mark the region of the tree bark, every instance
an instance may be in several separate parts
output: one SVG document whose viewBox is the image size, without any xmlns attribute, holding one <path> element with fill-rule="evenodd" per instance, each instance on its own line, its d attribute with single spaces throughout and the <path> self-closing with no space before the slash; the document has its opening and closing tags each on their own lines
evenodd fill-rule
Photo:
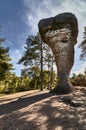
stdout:
<svg viewBox="0 0 86 130">
<path fill-rule="evenodd" d="M 42 44 L 43 44 L 41 40 L 41 75 L 40 73 L 41 79 L 41 88 L 39 89 L 43 90 L 43 51 Z"/>
</svg>

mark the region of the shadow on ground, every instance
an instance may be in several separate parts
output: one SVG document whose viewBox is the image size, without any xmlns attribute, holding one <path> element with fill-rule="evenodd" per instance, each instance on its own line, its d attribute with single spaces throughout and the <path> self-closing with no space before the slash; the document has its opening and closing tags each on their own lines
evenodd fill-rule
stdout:
<svg viewBox="0 0 86 130">
<path fill-rule="evenodd" d="M 10 102 L 19 98 L 22 98 L 22 97 L 24 98 L 25 97 L 30 95 L 38 93 L 39 91 L 34 91 L 34 92 L 28 93 L 26 94 L 25 92 L 19 92 L 19 94 L 17 93 L 17 96 L 15 94 L 11 94 L 11 95 L 8 94 L 8 95 L 5 95 L 4 98 L 3 97 L 2 98 L 0 98 L 0 103 L 3 103 L 3 102 L 9 102 L 10 101 Z M 23 93 L 22 95 L 21 93 Z M 25 94 L 24 94 L 25 93 Z M 20 96 L 21 95 L 21 96 Z"/>
<path fill-rule="evenodd" d="M 80 108 L 75 108 L 61 102 L 57 102 L 60 98 L 60 96 L 57 96 L 50 93 L 43 93 L 41 94 L 40 94 L 28 97 L 24 97 L 20 98 L 16 101 L 8 103 L 9 104 L 4 104 L 0 106 L 0 113 L 1 117 L 0 122 L 0 130 L 86 130 L 85 118 L 86 116 L 85 110 L 86 110 L 83 106 L 83 108 L 79 107 Z"/>
<path fill-rule="evenodd" d="M 32 96 L 26 97 L 24 97 L 25 95 L 19 98 L 15 101 L 12 101 L 12 102 L 0 105 L 0 115 L 11 113 L 14 111 L 16 111 L 20 109 L 28 106 L 37 102 L 46 98 L 50 97 L 52 94 L 46 93 L 42 94 L 40 94 Z"/>
</svg>

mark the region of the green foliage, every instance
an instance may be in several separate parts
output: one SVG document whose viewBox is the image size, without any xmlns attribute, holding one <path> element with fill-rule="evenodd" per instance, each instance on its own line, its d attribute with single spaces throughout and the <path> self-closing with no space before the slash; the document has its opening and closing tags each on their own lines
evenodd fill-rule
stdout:
<svg viewBox="0 0 86 130">
<path fill-rule="evenodd" d="M 18 92 L 30 90 L 29 84 L 30 82 L 30 77 L 29 79 L 28 75 L 24 75 L 23 77 L 19 77 L 14 74 L 14 73 L 9 72 L 8 74 L 7 72 L 7 77 L 2 81 L 0 83 L 0 93 L 6 93 L 6 94 Z"/>
<path fill-rule="evenodd" d="M 9 52 L 9 48 L 4 48 L 0 42 L 0 81 L 2 81 L 5 77 L 7 72 L 8 72 L 13 69 L 12 66 L 14 66 L 10 63 L 11 59 L 8 53 Z M 4 41 L 2 40 L 0 40 L 0 41 Z"/>
<path fill-rule="evenodd" d="M 81 55 L 80 56 L 81 60 L 86 58 L 86 27 L 84 27 L 84 35 L 83 33 L 84 37 L 83 35 L 83 40 L 79 46 L 81 49 Z"/>
<path fill-rule="evenodd" d="M 52 71 L 51 75 L 53 72 L 53 62 L 54 62 L 52 53 L 51 52 L 51 51 L 47 45 L 43 43 L 41 39 L 39 34 L 35 35 L 37 36 L 28 36 L 28 38 L 26 39 L 24 55 L 21 58 L 18 63 L 21 64 L 19 63 L 23 63 L 23 64 L 25 67 L 26 68 L 22 70 L 22 74 L 29 74 L 30 78 L 32 73 L 33 74 L 34 74 L 32 69 L 33 69 L 35 65 L 36 70 L 38 67 L 40 70 L 39 76 L 36 75 L 34 75 L 33 80 L 31 82 L 31 87 L 33 84 L 33 87 L 38 88 L 38 84 L 37 86 L 35 86 L 36 83 L 37 82 L 37 85 L 39 81 L 41 86 L 40 87 L 41 91 L 43 88 L 43 72 L 44 68 L 47 68 L 48 69 L 48 73 L 50 71 Z M 48 87 L 49 85 L 49 79 L 48 81 Z M 49 73 L 48 74 L 48 80 L 49 78 Z M 36 73 L 38 72 L 33 71 Z M 35 82 L 35 78 L 37 80 L 37 81 L 36 80 Z M 38 78 L 39 77 L 39 80 Z"/>
<path fill-rule="evenodd" d="M 24 74 L 20 77 L 16 76 L 15 73 L 7 72 L 6 77 L 3 81 L 0 82 L 0 93 L 4 93 L 6 94 L 18 92 L 31 90 L 40 89 L 41 84 L 40 73 L 41 70 L 37 67 L 33 66 L 35 67 L 32 67 L 31 72 L 29 72 L 30 77 L 26 74 Z M 43 73 L 43 89 L 50 89 L 48 85 L 48 83 L 49 83 L 51 87 L 55 86 L 56 82 L 56 75 L 53 71 L 53 83 L 51 83 L 51 77 L 48 77 L 48 74 L 52 73 L 47 71 L 49 70 L 44 70 Z"/>
<path fill-rule="evenodd" d="M 54 71 L 52 72 L 48 70 L 44 70 L 43 73 L 43 84 L 44 88 L 43 86 L 44 89 L 49 89 L 50 90 L 54 87 L 56 86 L 57 81 L 57 77 Z"/>
<path fill-rule="evenodd" d="M 40 63 L 40 40 L 39 35 L 36 36 L 28 36 L 27 40 L 26 38 L 25 49 L 24 54 L 21 58 L 18 63 L 21 64 L 19 63 L 23 63 L 24 66 L 33 66 L 35 63 L 38 67 Z"/>
<path fill-rule="evenodd" d="M 71 83 L 75 86 L 86 86 L 86 68 L 84 74 L 77 74 L 79 75 L 73 74 L 73 75 L 71 79 Z"/>
<path fill-rule="evenodd" d="M 0 93 L 4 93 L 8 94 L 9 93 L 13 93 L 21 91 L 25 91 L 30 89 L 29 86 L 30 78 L 26 75 L 22 76 L 24 77 L 19 77 L 14 74 L 14 73 L 10 72 L 10 70 L 13 70 L 12 66 L 14 66 L 10 63 L 11 59 L 9 55 L 9 48 L 6 48 L 2 46 L 2 43 L 5 39 L 0 38 Z"/>
<path fill-rule="evenodd" d="M 33 89 L 40 89 L 41 87 L 41 81 L 42 81 L 43 89 L 50 89 L 56 81 L 56 80 L 52 83 L 53 78 L 54 79 L 56 79 L 56 76 L 54 72 L 53 73 L 52 65 L 53 59 L 52 61 L 52 56 L 48 47 L 43 43 L 42 43 L 40 38 L 38 34 L 37 36 L 29 36 L 26 41 L 25 51 L 24 54 L 20 60 L 19 63 L 23 63 L 25 67 L 26 68 L 22 70 L 21 77 L 15 76 L 17 75 L 9 71 L 12 69 L 12 64 L 10 64 L 11 59 L 8 53 L 9 52 L 9 48 L 5 48 L 1 46 L 3 45 L 0 46 L 0 80 L 0 93 L 4 93 L 6 94 L 13 93 L 17 92 L 30 90 Z M 45 63 L 47 67 L 48 65 L 48 70 L 43 70 L 44 65 Z M 42 74 L 42 80 L 41 79 L 41 72 Z M 50 79 L 52 78 L 52 80 Z"/>
</svg>

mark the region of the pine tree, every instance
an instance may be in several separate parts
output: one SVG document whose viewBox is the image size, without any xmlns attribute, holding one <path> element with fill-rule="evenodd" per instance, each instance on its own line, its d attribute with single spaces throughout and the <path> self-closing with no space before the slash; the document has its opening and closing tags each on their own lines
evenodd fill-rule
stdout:
<svg viewBox="0 0 86 130">
<path fill-rule="evenodd" d="M 13 69 L 12 66 L 14 66 L 10 63 L 11 59 L 8 53 L 9 52 L 9 48 L 6 48 L 2 46 L 2 41 L 3 43 L 4 39 L 0 38 L 0 81 L 4 80 L 5 77 L 7 72 L 8 72 Z"/>
<path fill-rule="evenodd" d="M 29 74 L 31 70 L 34 66 L 37 67 L 39 67 L 41 71 L 40 75 L 41 83 L 41 88 L 40 88 L 42 91 L 43 87 L 43 73 L 42 75 L 43 71 L 43 42 L 42 42 L 40 37 L 38 33 L 36 36 L 28 36 L 27 40 L 26 38 L 25 49 L 24 54 L 21 58 L 18 63 L 21 64 L 19 63 L 24 63 L 22 64 L 26 67 L 24 68 L 26 69 L 22 70 L 24 74 L 25 73 Z"/>
<path fill-rule="evenodd" d="M 50 58 L 51 57 L 50 50 L 49 51 L 48 46 L 44 43 L 43 42 L 41 39 L 39 34 L 35 35 L 37 36 L 28 36 L 28 38 L 26 39 L 24 55 L 22 56 L 18 63 L 20 64 L 20 62 L 21 64 L 22 62 L 25 67 L 25 69 L 21 71 L 24 73 L 28 73 L 31 74 L 29 73 L 31 70 L 31 68 L 35 66 L 35 67 L 39 67 L 40 69 L 40 78 L 41 86 L 40 88 L 42 91 L 43 87 L 43 70 L 45 66 L 45 69 L 48 64 L 48 67 L 50 63 L 51 65 L 50 61 L 51 63 Z M 50 62 L 47 64 L 45 63 Z"/>
<path fill-rule="evenodd" d="M 85 58 L 86 58 L 86 27 L 84 27 L 84 33 L 83 40 L 80 45 L 79 47 L 81 48 L 81 55 L 80 56 L 81 60 Z"/>
<path fill-rule="evenodd" d="M 24 50 L 25 48 L 24 54 L 21 58 L 18 63 L 21 64 L 19 63 L 23 63 L 24 66 L 29 67 L 34 65 L 34 64 L 38 66 L 39 66 L 40 62 L 39 59 L 40 61 L 40 50 L 39 52 L 40 48 L 40 42 L 38 38 L 38 36 L 28 36 L 28 39 L 27 37 L 25 45 Z"/>
</svg>

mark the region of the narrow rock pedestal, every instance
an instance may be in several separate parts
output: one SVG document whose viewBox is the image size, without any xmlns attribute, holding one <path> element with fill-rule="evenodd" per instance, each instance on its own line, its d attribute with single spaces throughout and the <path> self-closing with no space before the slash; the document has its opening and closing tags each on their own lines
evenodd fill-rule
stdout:
<svg viewBox="0 0 86 130">
<path fill-rule="evenodd" d="M 69 81 L 69 75 L 72 67 L 74 63 L 74 45 L 75 45 L 77 41 L 78 29 L 78 25 L 77 20 L 74 14 L 70 13 L 63 13 L 53 17 L 49 18 L 40 20 L 38 25 L 39 29 L 39 32 L 42 38 L 43 42 L 44 42 L 49 45 L 50 49 L 51 48 L 54 55 L 57 68 L 58 76 L 58 82 L 56 87 L 52 91 L 58 94 L 62 94 L 71 93 L 73 91 L 73 87 L 71 85 Z"/>
</svg>

